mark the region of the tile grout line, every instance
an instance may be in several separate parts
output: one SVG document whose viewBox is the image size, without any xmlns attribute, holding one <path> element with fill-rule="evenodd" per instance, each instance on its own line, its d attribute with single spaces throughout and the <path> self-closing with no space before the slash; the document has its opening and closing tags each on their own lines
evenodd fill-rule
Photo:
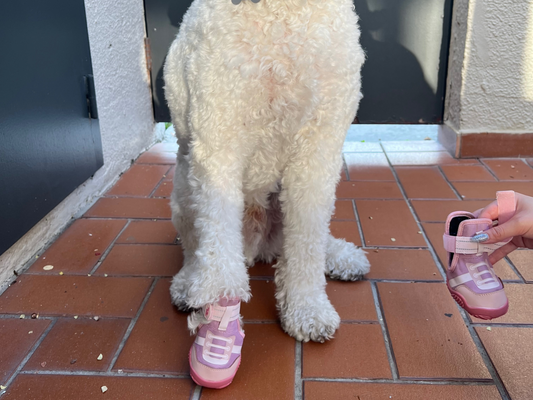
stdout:
<svg viewBox="0 0 533 400">
<path fill-rule="evenodd" d="M 173 242 L 172 243 L 166 242 L 139 242 L 135 243 L 116 243 L 117 245 L 122 246 L 144 246 L 148 247 L 153 246 L 179 246 L 179 245 Z"/>
<path fill-rule="evenodd" d="M 132 164 L 133 165 L 146 165 L 163 166 L 168 166 L 172 167 L 172 166 L 177 164 L 173 163 L 156 163 L 138 162 L 137 161 Z M 141 154 L 141 155 L 148 152 L 147 150 L 146 152 L 142 153 Z"/>
<path fill-rule="evenodd" d="M 365 240 L 364 235 L 357 208 L 356 204 L 355 199 L 351 199 L 353 211 L 354 211 L 355 219 L 358 227 L 360 239 L 361 239 L 361 248 L 366 248 L 365 245 Z"/>
<path fill-rule="evenodd" d="M 439 259 L 436 254 L 431 243 L 428 238 L 410 201 L 393 165 L 390 161 L 387 155 L 386 156 L 393 174 L 397 182 L 398 186 L 411 213 L 417 225 L 420 232 L 421 232 L 432 257 L 437 266 L 442 278 L 445 279 L 446 277 L 445 271 L 443 269 Z"/>
<path fill-rule="evenodd" d="M 453 185 L 451 182 L 444 173 L 440 165 L 438 165 L 437 168 L 441 176 L 448 185 L 453 192 L 456 196 L 458 200 L 462 200 L 464 199 Z"/>
<path fill-rule="evenodd" d="M 199 400 L 201 396 L 202 390 L 202 386 L 196 385 L 194 388 L 193 392 L 191 393 L 190 400 Z"/>
<path fill-rule="evenodd" d="M 495 178 L 496 182 L 500 182 L 500 180 L 492 170 L 482 159 L 478 159 L 481 164 L 489 173 L 491 175 Z"/>
<path fill-rule="evenodd" d="M 469 317 L 467 316 L 466 311 L 456 304 L 456 308 L 458 309 L 461 316 L 480 355 L 500 394 L 504 400 L 510 399 L 506 389 L 501 380 L 498 373 L 486 351 L 486 350 L 474 329 L 472 328 Z M 429 240 L 418 219 L 414 209 L 411 204 L 402 185 L 399 181 L 397 174 L 392 164 L 390 164 L 393 174 L 398 181 L 398 185 L 413 216 L 417 224 L 421 230 L 432 255 L 444 280 L 446 280 L 445 266 L 441 264 L 440 259 L 439 259 L 433 246 Z M 390 162 L 387 155 L 387 160 Z"/>
<path fill-rule="evenodd" d="M 304 378 L 304 381 L 327 382 L 365 383 L 366 384 L 381 384 L 414 385 L 445 385 L 468 386 L 494 386 L 494 382 L 491 380 L 426 380 L 401 379 L 397 380 L 385 379 L 373 379 L 351 378 L 323 378 L 316 377 L 312 378 Z"/>
<path fill-rule="evenodd" d="M 105 260 L 119 238 L 126 229 L 127 229 L 131 222 L 131 219 L 128 219 L 126 223 L 122 229 L 119 232 L 114 239 L 102 254 L 102 255 L 94 267 L 93 267 L 89 273 L 89 275 L 93 275 Z"/>
<path fill-rule="evenodd" d="M 470 322 L 469 322 L 465 312 L 463 310 L 463 317 L 468 330 L 484 362 L 486 367 L 494 382 L 503 400 L 512 400 L 497 370 L 491 360 L 486 349 L 474 328 Z"/>
<path fill-rule="evenodd" d="M 156 285 L 159 280 L 159 277 L 156 277 L 153 281 L 140 306 L 135 316 L 131 321 L 114 355 L 108 368 L 106 372 L 111 372 L 127 341 L 134 327 L 150 297 Z"/>
<path fill-rule="evenodd" d="M 20 363 L 16 370 L 13 373 L 11 377 L 4 385 L 8 388 L 11 384 L 21 372 L 24 367 L 28 361 L 33 355 L 37 349 L 41 344 L 55 325 L 57 320 L 52 320 L 52 321 L 39 338 L 27 354 Z"/>
<path fill-rule="evenodd" d="M 40 256 L 44 254 L 57 240 L 73 223 L 78 220 L 72 217 L 64 227 L 64 228 L 51 238 L 50 241 L 41 248 L 34 253 L 23 265 L 21 269 L 4 283 L 0 283 L 0 296 L 16 281 L 38 260 Z"/>
<path fill-rule="evenodd" d="M 173 167 L 169 167 L 168 169 L 160 180 L 156 185 L 155 187 L 150 193 L 147 197 L 150 198 L 154 198 L 152 197 L 163 182 L 163 181 L 167 179 L 166 176 L 170 171 L 172 168 Z"/>
<path fill-rule="evenodd" d="M 50 315 L 40 315 L 34 320 L 55 320 L 53 319 L 62 320 L 71 320 L 74 315 L 74 314 Z M 0 314 L 0 319 L 22 319 L 29 320 L 34 318 L 27 317 L 25 318 L 20 318 L 20 314 L 5 313 L 7 314 Z M 128 317 L 116 316 L 99 316 L 100 320 L 129 320 L 132 319 Z M 86 321 L 93 320 L 94 316 L 79 316 L 78 321 Z"/>
<path fill-rule="evenodd" d="M 443 280 L 446 281 L 446 275 L 445 268 L 442 264 L 433 246 L 426 233 L 424 228 L 417 218 L 413 208 L 409 200 L 407 200 L 408 207 L 410 208 L 412 213 L 415 218 L 417 225 L 422 233 L 423 237 L 426 242 L 432 258 L 436 265 L 438 270 L 440 273 Z"/>
<path fill-rule="evenodd" d="M 51 375 L 74 376 L 92 376 L 115 377 L 130 377 L 153 378 L 180 379 L 190 379 L 190 374 L 181 375 L 158 373 L 127 372 L 100 371 L 66 370 L 28 370 L 19 372 L 22 375 Z"/>
<path fill-rule="evenodd" d="M 519 278 L 522 282 L 522 283 L 527 284 L 527 281 L 516 267 L 510 258 L 506 256 L 507 257 L 504 257 L 505 262 L 508 264 L 511 269 Z"/>
<path fill-rule="evenodd" d="M 146 218 L 138 217 L 129 218 L 131 217 L 109 216 L 83 216 L 79 219 L 86 220 L 131 220 L 132 222 L 153 221 L 151 220 L 156 219 L 159 221 L 171 221 L 171 217 L 144 217 Z"/>
<path fill-rule="evenodd" d="M 533 328 L 533 324 L 529 323 L 530 324 L 524 323 L 514 323 L 483 322 L 472 322 L 471 325 L 472 327 L 487 328 L 489 327 L 494 328 L 522 328 L 529 329 Z"/>
<path fill-rule="evenodd" d="M 392 377 L 394 381 L 399 380 L 399 374 L 397 365 L 389 333 L 387 327 L 379 294 L 377 287 L 375 282 L 371 282 L 371 285 L 374 302 L 378 320 L 381 328 L 388 359 Z"/>
<path fill-rule="evenodd" d="M 295 340 L 295 365 L 294 396 L 294 400 L 303 400 L 303 388 L 302 371 L 303 357 L 302 346 L 303 346 L 301 341 Z"/>
</svg>

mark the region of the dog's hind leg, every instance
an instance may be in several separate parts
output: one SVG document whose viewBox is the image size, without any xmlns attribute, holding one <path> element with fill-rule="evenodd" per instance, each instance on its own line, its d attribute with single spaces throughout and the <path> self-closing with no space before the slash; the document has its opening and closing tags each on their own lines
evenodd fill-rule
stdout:
<svg viewBox="0 0 533 400">
<path fill-rule="evenodd" d="M 258 260 L 269 263 L 279 256 L 281 252 L 283 242 L 282 227 L 282 214 L 281 205 L 279 201 L 279 192 L 267 192 L 264 196 L 264 201 L 249 201 L 246 205 L 244 215 L 243 231 L 245 247 L 244 252 L 247 265 L 251 267 Z"/>
<path fill-rule="evenodd" d="M 335 238 L 330 234 L 328 238 L 326 260 L 326 274 L 332 279 L 336 279 L 348 281 L 355 281 L 361 279 L 363 275 L 369 272 L 370 268 L 370 264 L 367 259 L 365 253 L 362 249 L 358 248 L 351 242 L 347 242 L 343 239 L 339 239 Z"/>
<path fill-rule="evenodd" d="M 268 225 L 269 229 L 266 239 L 262 244 L 259 257 L 262 261 L 269 263 L 281 255 L 283 246 L 283 216 L 281 204 L 279 197 L 279 192 L 271 192 L 269 198 L 269 207 L 267 210 Z"/>
<path fill-rule="evenodd" d="M 253 266 L 267 238 L 270 227 L 270 222 L 268 218 L 268 211 L 266 207 L 258 202 L 252 200 L 246 202 L 244 213 L 243 224 L 244 253 L 247 267 Z"/>
</svg>

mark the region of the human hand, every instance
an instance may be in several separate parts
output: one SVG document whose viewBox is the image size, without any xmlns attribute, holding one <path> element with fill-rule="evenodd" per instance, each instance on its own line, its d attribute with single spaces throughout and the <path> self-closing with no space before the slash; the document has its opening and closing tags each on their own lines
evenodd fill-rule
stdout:
<svg viewBox="0 0 533 400">
<path fill-rule="evenodd" d="M 533 198 L 519 193 L 515 193 L 516 210 L 513 216 L 507 221 L 501 225 L 497 225 L 479 235 L 478 241 L 487 244 L 497 243 L 512 238 L 510 242 L 493 252 L 489 257 L 489 261 L 494 264 L 511 252 L 518 248 L 526 248 L 533 249 Z M 483 209 L 475 212 L 476 218 L 487 218 L 494 220 L 498 220 L 498 206 L 496 200 Z"/>
</svg>

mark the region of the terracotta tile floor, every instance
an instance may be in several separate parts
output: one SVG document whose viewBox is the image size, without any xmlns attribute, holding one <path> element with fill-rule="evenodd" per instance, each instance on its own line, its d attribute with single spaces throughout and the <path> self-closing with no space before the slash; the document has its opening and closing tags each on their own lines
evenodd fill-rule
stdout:
<svg viewBox="0 0 533 400">
<path fill-rule="evenodd" d="M 202 389 L 190 381 L 187 353 L 193 339 L 186 330 L 186 316 L 171 305 L 168 291 L 171 277 L 180 269 L 183 258 L 178 236 L 171 223 L 168 203 L 175 167 L 175 145 L 160 143 L 142 155 L 108 192 L 79 218 L 46 250 L 37 255 L 32 265 L 0 297 L 0 395 L 2 399 L 277 399 L 358 399 L 533 399 L 533 284 L 533 251 L 519 250 L 495 266 L 505 283 L 510 302 L 510 312 L 493 323 L 470 318 L 452 301 L 443 282 L 442 263 L 446 255 L 440 243 L 445 218 L 451 210 L 475 210 L 489 203 L 497 190 L 512 189 L 533 195 L 533 168 L 523 159 L 455 160 L 436 142 L 346 143 L 345 164 L 331 227 L 333 234 L 366 248 L 372 269 L 362 282 L 329 282 L 327 293 L 343 320 L 334 340 L 324 344 L 299 343 L 282 332 L 277 319 L 272 265 L 259 263 L 250 270 L 253 299 L 242 307 L 247 335 L 242 366 L 231 387 L 221 391 Z"/>
</svg>

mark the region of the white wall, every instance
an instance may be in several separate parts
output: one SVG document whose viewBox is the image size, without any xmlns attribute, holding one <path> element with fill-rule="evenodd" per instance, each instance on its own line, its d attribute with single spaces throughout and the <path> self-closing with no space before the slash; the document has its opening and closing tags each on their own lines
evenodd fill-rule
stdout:
<svg viewBox="0 0 533 400">
<path fill-rule="evenodd" d="M 79 187 L 30 231 L 6 252 L 0 256 L 0 289 L 14 277 L 13 270 L 20 271 L 38 252 L 55 238 L 79 212 L 87 208 L 118 179 L 120 173 L 126 170 L 134 159 L 154 141 L 155 126 L 153 118 L 149 80 L 144 49 L 145 28 L 143 0 L 86 0 L 85 2 L 99 116 L 104 158 L 104 165 L 94 176 Z"/>
<path fill-rule="evenodd" d="M 533 133 L 533 0 L 455 0 L 451 43 L 445 118 L 447 124 L 459 133 Z"/>
</svg>

